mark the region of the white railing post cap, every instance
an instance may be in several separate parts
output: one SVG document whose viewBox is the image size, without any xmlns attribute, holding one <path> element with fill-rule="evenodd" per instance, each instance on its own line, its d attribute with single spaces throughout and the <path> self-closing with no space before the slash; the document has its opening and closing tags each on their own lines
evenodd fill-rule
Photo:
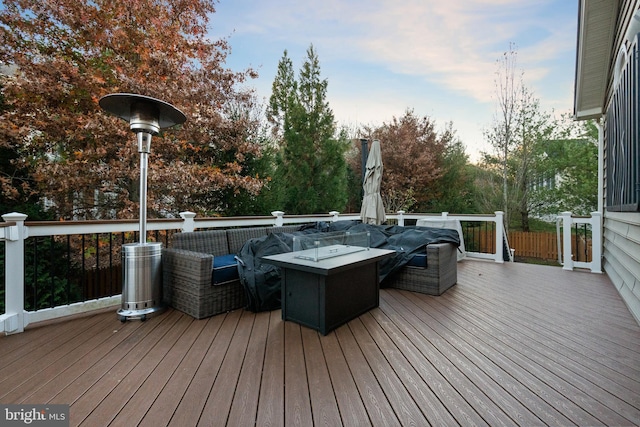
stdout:
<svg viewBox="0 0 640 427">
<path fill-rule="evenodd" d="M 25 221 L 28 216 L 28 215 L 16 212 L 6 214 L 2 215 L 2 217 L 6 222 L 15 221 Z"/>
</svg>

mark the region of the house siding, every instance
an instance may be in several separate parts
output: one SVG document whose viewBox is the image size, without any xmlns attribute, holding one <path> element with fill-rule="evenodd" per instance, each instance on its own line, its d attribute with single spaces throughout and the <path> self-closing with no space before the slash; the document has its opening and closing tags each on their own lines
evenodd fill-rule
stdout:
<svg viewBox="0 0 640 427">
<path fill-rule="evenodd" d="M 636 320 L 640 324 L 640 213 L 606 213 L 604 223 L 604 259 L 603 268 L 618 290 Z"/>
<path fill-rule="evenodd" d="M 604 210 L 603 269 L 610 278 L 638 323 L 640 323 L 640 212 L 611 212 Z M 614 84 L 614 79 L 617 56 L 623 45 L 629 52 L 633 38 L 633 34 L 630 41 L 626 37 L 633 15 L 640 9 L 640 0 L 625 0 L 620 2 L 616 27 L 616 36 L 613 43 L 606 97 L 605 112 L 612 101 L 615 89 Z M 605 156 L 604 161 L 604 194 L 607 194 L 607 168 L 611 162 Z M 607 153 L 606 145 L 603 153 Z M 605 135 L 607 127 L 605 123 Z"/>
</svg>

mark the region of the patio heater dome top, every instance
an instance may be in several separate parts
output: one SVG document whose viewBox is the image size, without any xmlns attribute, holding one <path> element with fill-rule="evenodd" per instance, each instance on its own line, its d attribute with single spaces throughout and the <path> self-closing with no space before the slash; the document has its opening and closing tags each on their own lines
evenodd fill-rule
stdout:
<svg viewBox="0 0 640 427">
<path fill-rule="evenodd" d="M 129 93 L 114 93 L 102 97 L 99 101 L 100 107 L 106 111 L 130 123 L 130 129 L 134 132 L 147 132 L 155 135 L 162 129 L 186 122 L 186 117 L 184 113 L 172 105 L 168 103 L 158 99 L 142 95 Z"/>
</svg>

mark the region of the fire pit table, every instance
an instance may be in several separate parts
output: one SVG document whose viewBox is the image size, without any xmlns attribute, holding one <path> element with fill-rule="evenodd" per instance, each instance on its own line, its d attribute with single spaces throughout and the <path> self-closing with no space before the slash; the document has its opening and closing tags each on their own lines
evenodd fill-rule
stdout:
<svg viewBox="0 0 640 427">
<path fill-rule="evenodd" d="M 263 261 L 280 267 L 282 272 L 281 303 L 283 320 L 289 320 L 317 330 L 324 335 L 343 324 L 379 305 L 379 284 L 378 261 L 393 255 L 396 251 L 374 248 L 364 248 L 354 252 L 344 249 L 340 255 L 324 258 L 301 256 L 299 252 L 292 252 L 262 257 Z M 327 253 L 339 253 L 340 247 L 325 248 Z"/>
</svg>

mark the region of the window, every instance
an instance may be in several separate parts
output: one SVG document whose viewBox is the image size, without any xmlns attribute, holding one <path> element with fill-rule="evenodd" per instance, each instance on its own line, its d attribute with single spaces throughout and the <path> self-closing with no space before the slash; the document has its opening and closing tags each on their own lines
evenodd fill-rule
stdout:
<svg viewBox="0 0 640 427">
<path fill-rule="evenodd" d="M 616 60 L 616 76 L 617 84 L 614 88 L 614 92 L 606 112 L 605 138 L 607 166 L 606 173 L 606 206 L 608 211 L 638 211 L 640 206 L 640 171 L 638 166 L 640 161 L 639 136 L 640 104 L 639 100 L 640 76 L 638 62 L 638 35 L 636 35 L 630 49 L 630 54 L 626 56 L 626 63 Z"/>
</svg>

